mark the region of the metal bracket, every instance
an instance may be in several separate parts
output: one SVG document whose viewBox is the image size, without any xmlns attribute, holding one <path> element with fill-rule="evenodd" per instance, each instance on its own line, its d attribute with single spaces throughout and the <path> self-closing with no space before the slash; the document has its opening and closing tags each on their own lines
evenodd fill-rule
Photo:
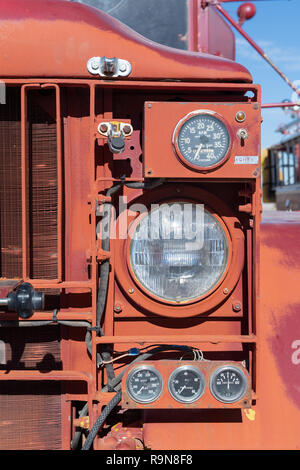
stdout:
<svg viewBox="0 0 300 470">
<path fill-rule="evenodd" d="M 102 57 L 94 57 L 90 59 L 87 63 L 87 68 L 90 73 L 94 75 L 98 75 L 101 77 L 117 78 L 118 77 L 126 77 L 130 74 L 132 69 L 131 65 L 128 61 L 114 57 L 115 58 L 108 58 L 104 56 Z"/>
</svg>

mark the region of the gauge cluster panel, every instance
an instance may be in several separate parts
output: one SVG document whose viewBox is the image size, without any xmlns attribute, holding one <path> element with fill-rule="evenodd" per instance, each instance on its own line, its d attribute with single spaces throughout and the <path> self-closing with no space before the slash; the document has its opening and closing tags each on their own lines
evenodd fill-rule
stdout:
<svg viewBox="0 0 300 470">
<path fill-rule="evenodd" d="M 127 408 L 144 408 L 173 409 L 190 407 L 202 409 L 209 408 L 251 408 L 251 383 L 248 371 L 241 363 L 214 361 L 187 361 L 161 360 L 163 361 L 137 363 L 126 372 L 122 384 L 122 407 Z"/>
<path fill-rule="evenodd" d="M 144 113 L 144 134 L 143 151 L 144 177 L 151 178 L 214 178 L 254 179 L 260 176 L 260 106 L 254 102 L 232 103 L 159 102 L 146 102 Z"/>
</svg>

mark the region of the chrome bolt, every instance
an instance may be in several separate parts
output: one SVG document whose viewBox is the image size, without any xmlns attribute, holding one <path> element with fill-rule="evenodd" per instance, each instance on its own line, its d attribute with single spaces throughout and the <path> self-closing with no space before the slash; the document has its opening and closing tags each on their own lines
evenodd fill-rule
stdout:
<svg viewBox="0 0 300 470">
<path fill-rule="evenodd" d="M 99 66 L 99 62 L 96 60 L 94 60 L 93 62 L 92 60 L 91 67 L 93 70 L 97 70 Z"/>
<path fill-rule="evenodd" d="M 223 292 L 226 296 L 229 292 L 229 289 L 227 288 L 226 287 L 223 291 Z"/>
<path fill-rule="evenodd" d="M 126 134 L 130 134 L 131 130 L 131 126 L 127 125 L 126 124 L 123 128 L 123 132 Z"/>
<path fill-rule="evenodd" d="M 129 288 L 128 290 L 129 294 L 133 294 L 134 293 L 134 289 L 133 288 Z"/>
</svg>

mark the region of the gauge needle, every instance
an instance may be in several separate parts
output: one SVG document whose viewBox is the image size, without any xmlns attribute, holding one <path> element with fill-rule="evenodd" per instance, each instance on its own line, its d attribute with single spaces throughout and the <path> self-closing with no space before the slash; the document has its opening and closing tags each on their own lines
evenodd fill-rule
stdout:
<svg viewBox="0 0 300 470">
<path fill-rule="evenodd" d="M 200 151 L 203 145 L 204 144 L 200 143 L 194 157 L 196 160 L 198 158 Z"/>
<path fill-rule="evenodd" d="M 182 388 L 178 391 L 179 395 L 186 387 L 185 385 L 181 387 Z"/>
<path fill-rule="evenodd" d="M 137 394 L 141 393 L 142 390 L 145 389 L 145 386 L 142 386 L 140 390 L 137 391 Z"/>
</svg>

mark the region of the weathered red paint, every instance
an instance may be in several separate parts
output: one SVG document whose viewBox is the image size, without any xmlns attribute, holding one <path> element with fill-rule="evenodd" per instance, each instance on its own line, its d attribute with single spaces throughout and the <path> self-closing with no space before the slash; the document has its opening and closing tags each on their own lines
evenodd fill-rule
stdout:
<svg viewBox="0 0 300 470">
<path fill-rule="evenodd" d="M 54 0 L 42 2 L 35 0 L 0 0 L 0 49 L 5 62 L 1 75 L 10 86 L 21 86 L 21 156 L 22 180 L 23 274 L 27 278 L 30 255 L 28 251 L 28 196 L 26 190 L 28 171 L 27 92 L 31 89 L 54 89 L 57 126 L 58 197 L 59 279 L 36 279 L 32 281 L 36 288 L 56 289 L 60 291 L 61 309 L 57 314 L 57 320 L 82 321 L 96 327 L 97 291 L 99 283 L 99 261 L 109 259 L 110 269 L 105 314 L 102 324 L 105 336 L 91 332 L 91 346 L 88 352 L 85 342 L 86 329 L 62 325 L 60 331 L 61 370 L 5 370 L 1 371 L 0 379 L 6 381 L 61 381 L 61 422 L 62 448 L 69 448 L 72 433 L 78 424 L 73 402 L 89 402 L 88 424 L 92 427 L 102 409 L 111 399 L 111 393 L 101 389 L 102 380 L 107 380 L 102 367 L 97 367 L 97 354 L 104 345 L 112 345 L 115 355 L 132 347 L 143 347 L 155 344 L 184 344 L 200 348 L 212 368 L 219 362 L 246 364 L 251 382 L 247 397 L 247 408 L 218 407 L 207 398 L 205 409 L 171 409 L 167 391 L 162 398 L 165 410 L 148 407 L 129 427 L 122 412 L 112 418 L 117 426 L 95 439 L 95 449 L 141 449 L 141 443 L 153 449 L 299 449 L 299 389 L 297 376 L 300 359 L 300 342 L 297 313 L 300 305 L 298 272 L 300 223 L 292 214 L 285 214 L 283 220 L 266 218 L 261 225 L 261 251 L 260 255 L 260 168 L 239 167 L 233 163 L 235 155 L 257 155 L 259 151 L 260 97 L 258 86 L 250 85 L 251 76 L 243 67 L 231 61 L 194 53 L 176 51 L 148 41 L 99 11 L 74 3 Z M 213 210 L 228 232 L 231 264 L 213 293 L 185 305 L 169 305 L 146 293 L 133 278 L 128 267 L 128 243 L 112 239 L 108 253 L 102 250 L 95 229 L 101 217 L 95 213 L 107 201 L 106 190 L 122 180 L 143 182 L 149 177 L 147 164 L 154 170 L 153 176 L 163 176 L 170 179 L 164 186 L 151 191 L 123 187 L 112 202 L 117 205 L 117 196 L 122 193 L 130 202 L 155 203 L 181 197 L 203 203 Z M 206 175 L 182 165 L 172 149 L 171 134 L 176 120 L 195 107 L 218 108 L 232 127 L 232 151 L 222 166 Z M 94 55 L 116 56 L 132 61 L 133 71 L 128 79 L 114 81 L 91 77 L 86 69 L 86 61 Z M 128 139 L 124 154 L 115 156 L 110 153 L 105 141 L 97 132 L 97 125 L 103 121 L 119 120 L 132 124 L 135 132 Z M 163 104 L 154 121 L 143 123 L 144 102 Z M 250 139 L 242 149 L 236 135 L 237 129 L 248 125 Z M 29 321 L 53 319 L 53 311 L 35 312 Z M 246 107 L 247 121 L 241 125 L 233 122 L 236 111 Z M 127 358 L 114 361 L 116 374 L 128 363 Z M 0 320 L 17 320 L 16 314 L 1 312 Z M 170 370 L 181 357 L 167 356 Z M 151 362 L 159 368 L 166 356 L 162 355 Z M 246 91 L 255 91 L 255 99 L 245 98 Z"/>
<path fill-rule="evenodd" d="M 0 5 L 1 16 L 0 27 L 0 49 L 3 49 L 3 67 L 0 71 L 2 77 L 53 77 L 92 78 L 86 67 L 87 61 L 94 56 L 116 57 L 128 60 L 132 65 L 131 79 L 170 79 L 212 81 L 218 76 L 218 81 L 251 82 L 252 78 L 244 67 L 232 61 L 208 55 L 181 51 L 159 45 L 136 34 L 129 28 L 98 10 L 75 3 L 65 1 L 51 0 L 44 2 L 37 0 L 1 0 Z M 10 38 L 13 33 L 13 42 Z"/>
</svg>

